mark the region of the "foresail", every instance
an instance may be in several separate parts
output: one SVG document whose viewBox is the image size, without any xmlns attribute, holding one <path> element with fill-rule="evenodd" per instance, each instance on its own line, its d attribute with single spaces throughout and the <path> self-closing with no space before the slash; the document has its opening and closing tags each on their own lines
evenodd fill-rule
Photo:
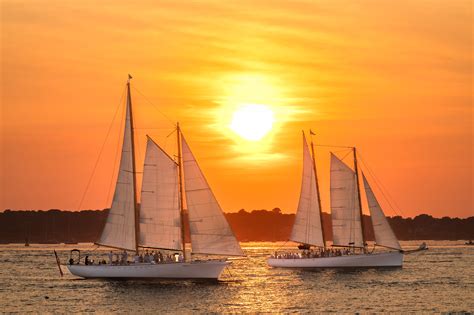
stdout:
<svg viewBox="0 0 474 315">
<path fill-rule="evenodd" d="M 357 189 L 357 178 L 354 171 L 332 153 L 331 154 L 330 191 L 331 198 L 331 211 L 333 230 L 333 244 L 341 246 L 350 246 L 363 247 L 363 243 L 361 222 Z"/>
<path fill-rule="evenodd" d="M 301 189 L 299 202 L 293 227 L 290 238 L 293 241 L 323 247 L 324 244 L 321 225 L 320 212 L 318 200 L 318 193 L 316 187 L 316 181 L 312 158 L 304 134 L 303 135 L 303 171 Z"/>
<path fill-rule="evenodd" d="M 193 253 L 224 255 L 234 255 L 239 256 L 243 255 L 242 250 L 231 229 L 220 207 L 185 139 L 181 136 L 183 160 L 186 200 L 189 217 L 190 231 Z"/>
<path fill-rule="evenodd" d="M 382 210 L 364 174 L 362 174 L 369 208 L 376 242 L 376 244 L 384 246 L 395 249 L 402 249 Z"/>
<path fill-rule="evenodd" d="M 182 249 L 181 236 L 181 221 L 179 201 L 178 174 L 178 167 L 175 161 L 164 152 L 152 139 L 148 138 L 146 149 L 143 176 L 141 196 L 140 219 L 140 246 L 158 248 L 180 250 Z"/>
<path fill-rule="evenodd" d="M 114 247 L 132 250 L 136 250 L 135 233 L 135 210 L 134 187 L 134 182 L 132 150 L 132 134 L 130 117 L 130 109 L 129 98 L 127 98 L 125 126 L 119 171 L 116 184 L 112 205 L 107 217 L 105 225 L 100 238 L 97 243 L 101 245 Z"/>
</svg>

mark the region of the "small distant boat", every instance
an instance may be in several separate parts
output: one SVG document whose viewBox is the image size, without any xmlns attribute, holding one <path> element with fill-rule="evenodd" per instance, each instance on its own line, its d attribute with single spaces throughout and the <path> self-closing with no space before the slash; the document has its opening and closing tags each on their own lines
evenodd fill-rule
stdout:
<svg viewBox="0 0 474 315">
<path fill-rule="evenodd" d="M 192 152 L 184 137 L 178 123 L 176 127 L 178 152 L 176 160 L 169 155 L 148 136 L 144 164 L 140 210 L 137 203 L 137 194 L 133 120 L 129 78 L 127 85 L 127 96 L 124 134 L 119 172 L 114 193 L 113 202 L 100 238 L 96 244 L 101 246 L 135 252 L 137 256 L 140 249 L 155 249 L 182 252 L 183 260 L 151 263 L 99 264 L 77 264 L 71 259 L 67 267 L 72 274 L 84 278 L 122 278 L 126 279 L 147 278 L 174 279 L 204 279 L 217 280 L 222 272 L 230 263 L 226 258 L 199 260 L 187 259 L 185 247 L 184 214 L 183 204 L 185 196 L 188 212 L 192 250 L 192 254 L 215 255 L 223 257 L 232 256 L 245 256 L 228 223 Z"/>
<path fill-rule="evenodd" d="M 366 178 L 362 172 L 363 181 L 368 202 L 376 242 L 376 246 L 388 249 L 388 251 L 374 252 L 369 252 L 364 235 L 365 228 L 363 221 L 357 162 L 356 148 L 352 148 L 354 160 L 354 171 L 331 152 L 330 183 L 331 211 L 333 231 L 333 248 L 328 249 L 324 235 L 319 187 L 314 156 L 314 146 L 311 141 L 312 155 L 309 150 L 305 136 L 303 132 L 303 170 L 302 183 L 299 203 L 290 239 L 301 244 L 298 248 L 306 251 L 302 253 L 284 253 L 280 255 L 277 253 L 268 259 L 268 264 L 273 267 L 300 268 L 338 268 L 401 267 L 403 263 L 403 256 L 405 252 L 401 247 L 386 218 Z M 314 252 L 308 250 L 311 245 L 319 249 Z M 416 251 L 426 249 L 426 244 L 422 245 Z"/>
<path fill-rule="evenodd" d="M 27 220 L 25 223 L 26 232 L 25 239 L 25 245 L 23 246 L 28 247 L 30 246 L 29 239 L 29 234 L 30 236 L 29 229 L 29 223 Z"/>
<path fill-rule="evenodd" d="M 474 245 L 474 242 L 471 240 L 467 241 L 469 242 L 465 242 L 465 245 Z"/>
</svg>

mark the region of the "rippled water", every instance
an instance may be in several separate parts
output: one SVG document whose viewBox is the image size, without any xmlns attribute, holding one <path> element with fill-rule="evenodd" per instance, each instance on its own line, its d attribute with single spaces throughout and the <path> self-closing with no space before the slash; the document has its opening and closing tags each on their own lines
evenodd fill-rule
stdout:
<svg viewBox="0 0 474 315">
<path fill-rule="evenodd" d="M 322 270 L 318 271 L 277 269 L 268 268 L 264 259 L 283 243 L 242 243 L 248 259 L 236 260 L 217 283 L 182 281 L 113 281 L 76 279 L 68 273 L 61 279 L 52 252 L 55 247 L 64 263 L 71 248 L 78 247 L 85 253 L 100 254 L 100 250 L 92 251 L 93 246 L 88 244 L 74 245 L 33 245 L 28 248 L 17 245 L 0 245 L 0 311 L 11 312 L 138 312 L 181 312 L 185 311 L 210 312 L 304 312 L 327 311 L 343 312 L 422 311 L 432 312 L 447 311 L 474 311 L 474 246 L 463 246 L 464 242 L 443 242 L 427 241 L 431 250 L 406 256 L 403 269 L 369 270 Z M 402 242 L 404 248 L 414 248 L 418 242 Z"/>
</svg>

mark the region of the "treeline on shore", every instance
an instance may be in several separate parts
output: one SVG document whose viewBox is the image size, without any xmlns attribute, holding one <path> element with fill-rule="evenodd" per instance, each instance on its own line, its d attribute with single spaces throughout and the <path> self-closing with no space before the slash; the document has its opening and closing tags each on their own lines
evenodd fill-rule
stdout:
<svg viewBox="0 0 474 315">
<path fill-rule="evenodd" d="M 27 240 L 31 243 L 94 242 L 98 239 L 106 219 L 108 209 L 100 210 L 64 211 L 54 209 L 46 211 L 20 211 L 6 210 L 0 213 L 0 243 L 21 243 Z M 435 218 L 430 215 L 422 214 L 412 218 L 403 218 L 399 216 L 387 218 L 399 240 L 457 240 L 474 239 L 474 217 L 464 218 L 466 219 L 445 217 L 441 218 Z M 278 207 L 270 211 L 264 210 L 255 210 L 248 212 L 243 209 L 238 212 L 225 214 L 231 226 L 239 241 L 286 241 L 289 237 L 295 216 L 294 214 L 284 214 Z M 331 241 L 332 237 L 331 215 L 323 212 L 323 221 L 326 239 Z M 366 240 L 373 240 L 373 232 L 370 217 L 364 215 L 364 221 L 366 228 Z M 185 230 L 189 230 L 187 224 Z"/>
</svg>

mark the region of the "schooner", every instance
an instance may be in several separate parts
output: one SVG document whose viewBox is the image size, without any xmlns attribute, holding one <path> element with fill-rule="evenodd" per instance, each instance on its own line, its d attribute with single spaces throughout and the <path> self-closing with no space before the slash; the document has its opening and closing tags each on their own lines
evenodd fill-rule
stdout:
<svg viewBox="0 0 474 315">
<path fill-rule="evenodd" d="M 376 246 L 387 249 L 386 251 L 374 252 L 369 252 L 364 235 L 365 226 L 362 217 L 361 190 L 359 186 L 359 175 L 356 148 L 352 148 L 354 161 L 354 170 L 347 165 L 333 153 L 331 153 L 330 170 L 330 193 L 333 240 L 332 246 L 339 250 L 329 250 L 324 236 L 324 227 L 322 221 L 322 211 L 315 159 L 313 142 L 311 142 L 312 156 L 309 150 L 306 138 L 303 131 L 303 175 L 299 202 L 290 240 L 301 244 L 299 249 L 308 249 L 312 246 L 319 248 L 318 254 L 308 253 L 304 254 L 282 255 L 275 254 L 268 259 L 268 264 L 273 267 L 314 268 L 323 268 L 350 267 L 354 268 L 377 267 L 402 267 L 404 253 L 385 216 L 363 172 L 362 177 L 374 232 Z"/>
<path fill-rule="evenodd" d="M 224 268 L 231 263 L 226 259 L 194 260 L 187 256 L 185 243 L 184 214 L 184 198 L 186 200 L 192 249 L 191 254 L 217 255 L 222 257 L 233 256 L 244 256 L 243 252 L 198 164 L 196 159 L 182 133 L 179 124 L 176 125 L 178 153 L 176 160 L 169 156 L 151 137 L 147 138 L 141 193 L 141 204 L 136 203 L 138 198 L 135 153 L 134 126 L 129 76 L 127 87 L 125 125 L 119 170 L 112 204 L 101 235 L 96 245 L 138 253 L 141 248 L 147 248 L 178 251 L 182 252 L 183 260 L 163 263 L 139 263 L 87 265 L 83 264 L 68 264 L 67 268 L 74 275 L 85 278 L 162 278 L 185 279 L 218 279 Z"/>
</svg>

